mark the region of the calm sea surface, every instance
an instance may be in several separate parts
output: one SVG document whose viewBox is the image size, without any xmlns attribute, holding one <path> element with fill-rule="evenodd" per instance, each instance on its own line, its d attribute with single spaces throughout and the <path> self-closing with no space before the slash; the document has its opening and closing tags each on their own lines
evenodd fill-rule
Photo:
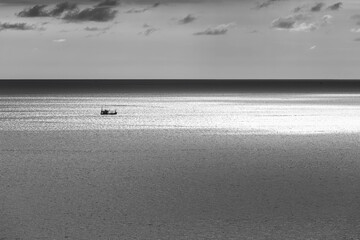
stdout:
<svg viewBox="0 0 360 240">
<path fill-rule="evenodd" d="M 119 94 L 115 95 L 0 96 L 0 240 L 67 239 L 91 240 L 104 239 L 225 239 L 264 240 L 268 239 L 287 240 L 341 240 L 360 239 L 360 160 L 360 94 L 144 94 Z M 117 110 L 119 114 L 114 116 L 100 116 L 101 106 Z"/>
<path fill-rule="evenodd" d="M 111 130 L 134 129 L 204 129 L 222 132 L 248 134 L 258 133 L 265 134 L 284 133 L 288 134 L 331 133 L 354 133 L 360 131 L 360 94 L 206 94 L 164 94 L 160 95 L 120 94 L 83 96 L 70 95 L 44 96 L 45 95 L 33 96 L 0 97 L 0 130 L 9 131 L 75 130 Z M 102 106 L 119 111 L 117 116 L 100 116 L 100 110 Z"/>
</svg>

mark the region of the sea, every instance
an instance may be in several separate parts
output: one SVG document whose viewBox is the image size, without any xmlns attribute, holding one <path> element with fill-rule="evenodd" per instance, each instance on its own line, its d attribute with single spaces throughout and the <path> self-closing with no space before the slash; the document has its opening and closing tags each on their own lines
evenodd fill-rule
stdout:
<svg viewBox="0 0 360 240">
<path fill-rule="evenodd" d="M 57 131 L 66 130 L 115 130 L 138 129 L 187 129 L 212 131 L 229 134 L 315 134 L 338 133 L 356 133 L 360 131 L 360 94 L 291 94 L 277 93 L 252 94 L 248 93 L 232 94 L 114 94 L 92 95 L 62 95 L 0 96 L 0 131 L 42 131 L 53 130 Z M 101 108 L 118 111 L 118 115 L 100 115 Z"/>
<path fill-rule="evenodd" d="M 360 240 L 360 147 L 360 94 L 355 93 L 165 93 L 58 94 L 0 95 L 0 240 L 118 240 L 122 239 L 177 240 L 193 239 L 290 240 Z M 99 115 L 102 108 L 116 110 L 118 115 Z"/>
</svg>

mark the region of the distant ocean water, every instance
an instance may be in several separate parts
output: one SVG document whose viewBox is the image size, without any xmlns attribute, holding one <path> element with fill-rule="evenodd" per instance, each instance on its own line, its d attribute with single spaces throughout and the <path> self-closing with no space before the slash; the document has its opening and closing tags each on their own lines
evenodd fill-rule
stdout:
<svg viewBox="0 0 360 240">
<path fill-rule="evenodd" d="M 147 94 L 143 95 L 135 94 L 84 95 L 28 96 L 0 96 L 0 131 L 11 131 L 84 130 L 113 130 L 136 129 L 189 129 L 212 130 L 226 133 L 253 134 L 277 134 L 352 133 L 360 132 L 360 94 L 204 94 Z M 100 110 L 103 107 L 118 110 L 118 115 L 112 116 L 100 116 Z"/>
</svg>

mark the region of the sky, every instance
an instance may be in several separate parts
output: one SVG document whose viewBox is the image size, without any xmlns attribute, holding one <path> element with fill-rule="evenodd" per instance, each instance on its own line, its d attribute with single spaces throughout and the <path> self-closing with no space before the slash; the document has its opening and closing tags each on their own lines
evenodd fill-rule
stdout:
<svg viewBox="0 0 360 240">
<path fill-rule="evenodd" d="M 119 1 L 111 0 L 71 1 L 67 2 L 55 0 L 0 0 L 0 78 L 13 79 L 24 78 L 37 79 L 66 78 L 137 79 L 180 79 L 184 78 L 261 79 L 359 79 L 360 69 L 358 65 L 360 53 L 360 1 L 356 0 L 235 0 L 157 0 Z"/>
</svg>

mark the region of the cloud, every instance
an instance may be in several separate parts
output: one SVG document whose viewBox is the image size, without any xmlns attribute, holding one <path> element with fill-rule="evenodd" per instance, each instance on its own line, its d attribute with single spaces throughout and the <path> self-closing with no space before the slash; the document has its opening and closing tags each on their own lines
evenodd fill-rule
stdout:
<svg viewBox="0 0 360 240">
<path fill-rule="evenodd" d="M 321 2 L 319 3 L 317 3 L 314 5 L 305 4 L 301 6 L 296 7 L 293 11 L 295 13 L 302 11 L 309 12 L 318 12 L 322 11 L 325 6 L 325 4 Z M 334 11 L 338 10 L 342 7 L 343 3 L 342 2 L 338 2 L 338 3 L 333 4 L 327 7 L 326 10 L 330 10 Z"/>
<path fill-rule="evenodd" d="M 146 36 L 148 36 L 157 31 L 158 31 L 158 29 L 147 24 L 145 24 L 144 23 L 143 28 L 146 28 L 146 30 L 143 30 L 145 31 L 138 33 Z"/>
<path fill-rule="evenodd" d="M 150 28 L 146 29 L 143 33 L 146 37 L 147 36 L 155 32 L 156 31 L 158 30 L 155 28 Z"/>
<path fill-rule="evenodd" d="M 187 16 L 179 20 L 178 19 L 178 23 L 183 24 L 187 24 L 192 22 L 196 20 L 196 17 L 190 14 L 187 15 Z"/>
<path fill-rule="evenodd" d="M 318 46 L 315 45 L 313 46 L 312 46 L 308 49 L 313 50 Z"/>
<path fill-rule="evenodd" d="M 299 14 L 295 14 L 285 17 L 281 17 L 274 20 L 271 25 L 272 28 L 283 29 L 294 29 L 298 23 L 298 21 L 304 21 L 308 19 L 309 17 L 310 16 L 300 13 Z"/>
<path fill-rule="evenodd" d="M 233 23 L 229 23 L 227 24 L 222 24 L 217 26 L 211 27 L 209 27 L 203 31 L 195 33 L 193 34 L 196 35 L 223 35 L 227 33 L 230 28 L 235 26 L 237 24 Z"/>
<path fill-rule="evenodd" d="M 87 8 L 82 10 L 75 9 L 77 10 L 69 12 L 62 18 L 69 21 L 92 21 L 103 22 L 110 21 L 114 19 L 117 13 L 117 11 L 109 8 Z"/>
<path fill-rule="evenodd" d="M 51 16 L 58 16 L 62 14 L 63 12 L 67 11 L 71 11 L 77 9 L 77 5 L 73 3 L 65 2 L 61 2 L 63 3 L 58 3 L 55 7 L 55 8 L 51 10 L 48 14 Z"/>
<path fill-rule="evenodd" d="M 161 5 L 159 4 L 161 3 L 157 2 L 153 4 L 152 7 L 152 8 L 156 8 L 157 7 Z"/>
<path fill-rule="evenodd" d="M 54 8 L 50 11 L 44 10 L 48 5 L 36 5 L 30 8 L 25 9 L 17 14 L 20 17 L 55 17 L 59 16 L 65 12 L 67 13 L 62 18 L 69 21 L 97 21 L 102 22 L 109 21 L 115 18 L 117 11 L 115 10 L 111 10 L 111 7 L 115 6 L 118 4 L 117 0 L 104 0 L 96 5 L 92 8 L 86 8 L 80 11 L 75 3 L 64 2 L 56 4 Z"/>
<path fill-rule="evenodd" d="M 286 30 L 298 32 L 307 32 L 316 30 L 321 27 L 330 23 L 331 15 L 324 15 L 320 20 L 313 22 L 307 22 L 306 20 L 310 18 L 309 16 L 302 14 L 294 14 L 284 18 L 280 17 L 281 18 L 276 19 L 272 22 L 271 27 L 280 30 Z"/>
<path fill-rule="evenodd" d="M 96 5 L 96 7 L 114 7 L 120 4 L 119 3 L 117 0 L 105 0 Z"/>
<path fill-rule="evenodd" d="M 47 5 L 36 5 L 32 7 L 31 8 L 25 9 L 18 13 L 17 16 L 22 17 L 44 17 L 48 16 L 48 13 L 45 11 L 44 10 L 45 7 L 47 7 Z"/>
<path fill-rule="evenodd" d="M 147 11 L 153 8 L 156 8 L 161 4 L 157 2 L 150 6 L 145 8 L 135 9 L 133 8 L 125 12 L 128 13 L 142 13 Z"/>
<path fill-rule="evenodd" d="M 337 2 L 339 3 L 336 3 L 332 5 L 330 5 L 327 9 L 335 11 L 336 10 L 338 10 L 342 7 L 343 3 L 341 2 Z"/>
<path fill-rule="evenodd" d="M 30 25 L 26 23 L 0 23 L 0 31 L 5 30 L 34 30 L 37 28 L 33 25 Z"/>
<path fill-rule="evenodd" d="M 318 12 L 321 11 L 321 10 L 324 6 L 326 4 L 322 3 L 319 3 L 315 4 L 315 6 L 311 7 L 310 11 L 314 12 Z"/>
<path fill-rule="evenodd" d="M 321 18 L 320 23 L 321 25 L 325 25 L 330 23 L 330 21 L 333 17 L 330 15 L 325 15 Z"/>
<path fill-rule="evenodd" d="M 88 32 L 92 32 L 93 34 L 88 35 L 85 37 L 94 37 L 99 36 L 106 33 L 111 27 L 112 26 L 102 27 L 103 28 L 97 27 L 90 27 L 88 26 L 83 29 Z"/>
<path fill-rule="evenodd" d="M 288 17 L 284 18 L 280 17 L 280 18 L 274 20 L 271 25 L 273 28 L 282 29 L 290 29 L 294 28 L 295 23 L 296 25 L 296 20 L 291 17 Z"/>
<path fill-rule="evenodd" d="M 326 5 L 322 3 L 318 3 L 314 5 L 304 4 L 302 4 L 302 5 L 295 8 L 294 8 L 293 12 L 296 13 L 298 13 L 303 12 L 301 13 L 308 12 L 316 12 L 321 10 L 321 9 Z"/>
<path fill-rule="evenodd" d="M 104 33 L 111 28 L 110 27 L 110 26 L 102 28 L 96 27 L 88 27 L 88 26 L 84 28 L 85 31 L 96 32 L 100 31 L 100 34 Z"/>
<path fill-rule="evenodd" d="M 144 12 L 148 10 L 147 8 L 139 9 L 135 9 L 133 8 L 125 12 L 128 13 L 140 13 Z"/>
<path fill-rule="evenodd" d="M 95 27 L 85 27 L 84 30 L 89 31 L 98 31 L 103 29 L 96 27 Z"/>
<path fill-rule="evenodd" d="M 53 41 L 53 42 L 58 43 L 62 43 L 68 41 L 65 39 L 56 39 L 54 40 Z"/>
<path fill-rule="evenodd" d="M 317 25 L 314 23 L 302 23 L 298 24 L 295 24 L 293 28 L 289 30 L 292 31 L 301 32 L 305 32 L 314 31 L 318 29 L 318 25 Z"/>
<path fill-rule="evenodd" d="M 45 10 L 45 8 L 49 5 L 36 5 L 32 7 L 23 10 L 17 14 L 20 17 L 55 17 L 60 15 L 64 12 L 67 11 L 71 11 L 77 9 L 77 5 L 73 3 L 66 2 L 62 2 L 55 5 L 53 9 L 49 11 Z"/>
<path fill-rule="evenodd" d="M 258 4 L 256 8 L 259 9 L 267 7 L 271 5 L 276 2 L 281 1 L 283 0 L 268 0 L 262 3 Z"/>
</svg>

